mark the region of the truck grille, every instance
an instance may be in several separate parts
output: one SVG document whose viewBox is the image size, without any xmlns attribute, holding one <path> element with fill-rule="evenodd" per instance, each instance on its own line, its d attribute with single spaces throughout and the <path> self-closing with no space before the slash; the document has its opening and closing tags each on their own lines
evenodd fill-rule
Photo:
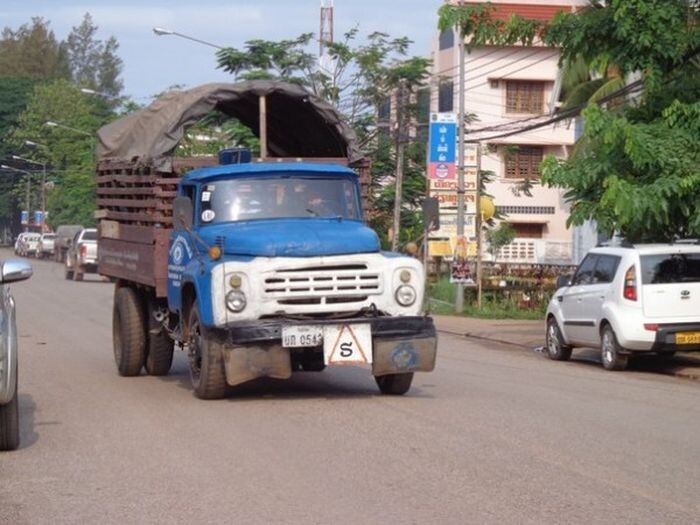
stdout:
<svg viewBox="0 0 700 525">
<path fill-rule="evenodd" d="M 330 304 L 362 302 L 370 295 L 381 293 L 381 276 L 379 272 L 369 270 L 365 264 L 322 267 L 311 267 L 282 270 L 278 270 L 264 280 L 264 290 L 266 295 L 271 298 L 276 299 L 279 304 L 287 305 Z"/>
</svg>

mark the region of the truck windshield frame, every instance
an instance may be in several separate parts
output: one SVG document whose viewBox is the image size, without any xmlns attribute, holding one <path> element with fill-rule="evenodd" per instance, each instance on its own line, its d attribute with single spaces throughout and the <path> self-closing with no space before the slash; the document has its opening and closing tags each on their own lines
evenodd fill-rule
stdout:
<svg viewBox="0 0 700 525">
<path fill-rule="evenodd" d="M 273 176 L 239 177 L 205 182 L 200 186 L 197 197 L 196 214 L 196 223 L 200 226 L 215 224 L 264 220 L 330 218 L 361 221 L 362 217 L 359 194 L 356 183 L 348 177 L 324 177 L 281 173 Z"/>
</svg>

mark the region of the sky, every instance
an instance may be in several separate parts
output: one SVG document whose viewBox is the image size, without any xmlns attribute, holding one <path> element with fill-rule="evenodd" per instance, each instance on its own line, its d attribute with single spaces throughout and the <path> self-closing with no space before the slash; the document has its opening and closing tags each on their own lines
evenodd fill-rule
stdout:
<svg viewBox="0 0 700 525">
<path fill-rule="evenodd" d="M 57 38 L 62 39 L 81 22 L 84 13 L 90 12 L 99 28 L 98 36 L 102 40 L 115 35 L 120 45 L 118 53 L 125 63 L 122 75 L 125 94 L 142 103 L 155 94 L 175 85 L 190 87 L 210 82 L 233 81 L 232 75 L 216 69 L 215 49 L 174 36 L 155 36 L 152 27 L 165 28 L 222 46 L 242 47 L 245 41 L 252 39 L 278 40 L 295 37 L 304 32 L 318 33 L 320 0 L 140 0 L 82 0 L 0 0 L 0 27 L 16 28 L 37 15 L 49 20 Z M 428 56 L 437 21 L 437 11 L 443 0 L 335 0 L 335 34 L 337 40 L 348 29 L 358 26 L 363 35 L 376 31 L 383 31 L 394 37 L 408 36 L 414 41 L 409 54 Z"/>
</svg>

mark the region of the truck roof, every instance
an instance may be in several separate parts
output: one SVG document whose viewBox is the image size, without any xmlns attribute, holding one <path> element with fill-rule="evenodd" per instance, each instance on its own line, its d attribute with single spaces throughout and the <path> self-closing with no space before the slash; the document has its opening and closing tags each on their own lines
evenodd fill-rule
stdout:
<svg viewBox="0 0 700 525">
<path fill-rule="evenodd" d="M 201 182 L 221 178 L 235 176 L 248 176 L 252 174 L 271 175 L 282 172 L 304 173 L 316 175 L 322 175 L 326 174 L 337 175 L 346 175 L 358 176 L 352 169 L 341 165 L 327 163 L 308 163 L 300 162 L 298 163 L 248 163 L 223 165 L 192 170 L 185 175 L 182 180 L 184 182 Z"/>
</svg>

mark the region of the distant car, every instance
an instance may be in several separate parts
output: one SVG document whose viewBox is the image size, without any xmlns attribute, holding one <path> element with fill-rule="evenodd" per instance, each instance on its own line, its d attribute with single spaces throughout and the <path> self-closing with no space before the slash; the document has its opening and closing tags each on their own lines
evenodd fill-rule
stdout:
<svg viewBox="0 0 700 525">
<path fill-rule="evenodd" d="M 85 273 L 97 273 L 97 229 L 84 229 L 77 233 L 71 242 L 65 260 L 65 278 L 77 281 L 82 280 Z"/>
<path fill-rule="evenodd" d="M 23 237 L 20 251 L 20 255 L 27 257 L 37 255 L 39 246 L 40 234 L 36 233 L 28 233 Z"/>
<path fill-rule="evenodd" d="M 55 243 L 55 234 L 44 233 L 46 234 L 42 234 L 39 241 L 38 252 L 37 256 L 40 258 L 48 258 L 52 257 L 54 253 Z"/>
<path fill-rule="evenodd" d="M 66 255 L 72 241 L 77 233 L 78 233 L 84 229 L 82 225 L 59 225 L 55 232 L 56 236 L 54 244 L 54 261 L 64 264 Z"/>
<path fill-rule="evenodd" d="M 23 242 L 24 238 L 31 232 L 21 232 L 17 237 L 14 244 L 14 253 L 17 255 L 21 255 L 21 251 L 23 244 Z"/>
<path fill-rule="evenodd" d="M 609 370 L 624 370 L 631 354 L 649 352 L 671 355 L 677 351 L 700 351 L 700 242 L 689 243 L 636 245 L 594 248 L 586 256 L 569 282 L 556 291 L 548 307 L 546 317 L 546 352 L 552 360 L 568 360 L 574 347 L 593 347 L 601 349 L 602 365 Z"/>
<path fill-rule="evenodd" d="M 32 274 L 32 267 L 27 263 L 20 260 L 8 260 L 1 265 L 0 270 L 0 450 L 15 450 L 19 445 L 18 368 L 18 351 L 14 301 L 6 284 L 29 278 Z"/>
</svg>

